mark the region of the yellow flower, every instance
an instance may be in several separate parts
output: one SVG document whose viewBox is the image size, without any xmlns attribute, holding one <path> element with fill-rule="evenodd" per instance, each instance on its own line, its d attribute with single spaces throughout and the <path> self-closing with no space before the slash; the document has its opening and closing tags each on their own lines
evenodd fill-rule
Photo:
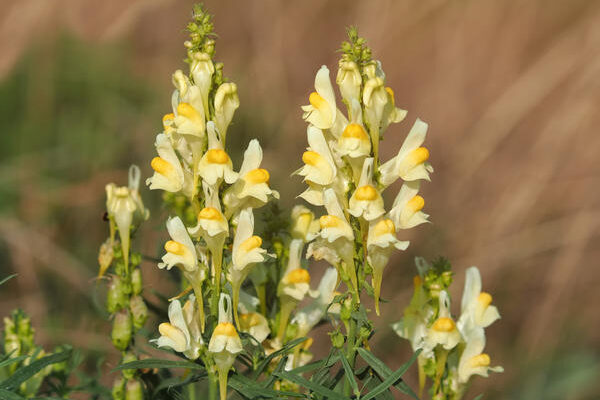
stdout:
<svg viewBox="0 0 600 400">
<path fill-rule="evenodd" d="M 481 276 L 477 267 L 469 267 L 466 272 L 466 277 L 461 306 L 461 315 L 458 322 L 459 329 L 463 330 L 468 329 L 467 327 L 472 325 L 483 328 L 487 327 L 501 317 L 497 308 L 491 305 L 492 300 L 492 296 L 488 293 L 481 291 L 482 284 L 481 280 Z"/>
<path fill-rule="evenodd" d="M 379 316 L 379 300 L 383 271 L 388 262 L 394 248 L 400 250 L 406 250 L 409 244 L 408 241 L 401 242 L 396 238 L 395 233 L 396 232 L 394 224 L 391 220 L 382 218 L 376 221 L 372 221 L 369 226 L 367 244 L 368 254 L 367 258 L 373 269 L 373 286 L 376 312 Z"/>
<path fill-rule="evenodd" d="M 217 369 L 219 377 L 220 395 L 221 400 L 225 400 L 227 396 L 227 381 L 228 373 L 232 366 L 238 353 L 243 352 L 243 347 L 235 326 L 232 323 L 231 313 L 232 309 L 231 300 L 228 295 L 221 293 L 219 304 L 219 321 L 213 332 L 208 346 L 208 350 L 213 356 Z"/>
<path fill-rule="evenodd" d="M 154 158 L 151 162 L 151 166 L 154 171 L 153 176 L 147 179 L 146 183 L 151 190 L 159 189 L 174 193 L 182 191 L 188 196 L 191 189 L 190 185 L 186 185 L 185 173 L 178 157 L 174 150 L 171 142 L 165 133 L 157 135 L 155 145 L 159 156 Z"/>
<path fill-rule="evenodd" d="M 388 186 L 400 178 L 406 181 L 413 181 L 421 179 L 430 181 L 429 174 L 433 171 L 433 167 L 427 161 L 429 157 L 429 152 L 427 148 L 421 146 L 425 139 L 428 125 L 418 118 L 410 131 L 396 156 L 380 166 L 379 170 L 381 174 L 380 179 L 380 183 L 385 186 Z"/>
<path fill-rule="evenodd" d="M 235 83 L 228 82 L 220 85 L 216 92 L 214 102 L 215 116 L 214 121 L 222 143 L 226 143 L 226 136 L 228 127 L 236 110 L 240 104 L 237 92 L 237 87 Z"/>
<path fill-rule="evenodd" d="M 335 94 L 329 76 L 329 71 L 326 66 L 322 66 L 317 73 L 315 79 L 315 86 L 316 92 L 312 92 L 309 97 L 309 105 L 302 106 L 303 114 L 304 119 L 311 124 L 320 129 L 330 129 L 334 124 L 337 113 L 337 109 L 335 101 Z"/>
<path fill-rule="evenodd" d="M 313 126 L 309 126 L 307 130 L 307 135 L 309 146 L 303 154 L 302 159 L 305 165 L 297 171 L 298 175 L 304 176 L 306 180 L 319 185 L 330 185 L 334 180 L 336 173 L 336 167 L 328 145 L 321 130 Z"/>
<path fill-rule="evenodd" d="M 349 60 L 341 59 L 339 62 L 339 67 L 336 79 L 336 82 L 339 86 L 342 97 L 348 105 L 355 101 L 360 101 L 360 91 L 362 80 L 360 72 L 355 62 Z"/>
<path fill-rule="evenodd" d="M 179 300 L 175 300 L 170 303 L 168 311 L 169 319 L 169 323 L 161 323 L 158 328 L 161 335 L 158 339 L 150 341 L 157 344 L 158 347 L 169 347 L 175 351 L 183 353 L 188 358 L 194 360 L 198 358 L 200 349 L 203 345 L 203 341 L 200 331 L 200 325 L 195 313 L 195 296 L 191 294 L 182 309 Z"/>
<path fill-rule="evenodd" d="M 483 352 L 485 345 L 485 336 L 483 328 L 474 326 L 463 334 L 466 344 L 464 349 L 460 357 L 458 365 L 458 380 L 459 384 L 466 384 L 472 375 L 478 375 L 487 377 L 490 371 L 495 372 L 503 372 L 502 366 L 490 367 L 491 361 L 489 355 Z"/>
<path fill-rule="evenodd" d="M 426 203 L 423 198 L 417 194 L 419 190 L 419 182 L 416 181 L 404 183 L 399 192 L 394 202 L 389 214 L 397 229 L 409 229 L 424 223 L 428 222 L 428 215 L 421 211 Z"/>
<path fill-rule="evenodd" d="M 244 154 L 244 158 L 237 180 L 224 194 L 224 203 L 227 208 L 227 214 L 232 215 L 240 209 L 247 207 L 257 208 L 261 207 L 267 203 L 270 196 L 279 198 L 279 193 L 271 189 L 269 186 L 270 173 L 265 169 L 259 168 L 263 157 L 263 153 L 258 140 L 254 139 L 250 141 L 247 149 Z"/>
<path fill-rule="evenodd" d="M 173 266 L 178 265 L 182 266 L 185 271 L 195 271 L 198 267 L 198 259 L 195 247 L 182 221 L 179 217 L 174 217 L 167 220 L 167 227 L 171 240 L 167 241 L 164 246 L 166 253 L 162 258 L 162 263 L 158 264 L 159 268 L 167 268 L 169 271 Z"/>
<path fill-rule="evenodd" d="M 301 239 L 305 242 L 309 241 L 309 236 L 315 234 L 319 229 L 319 225 L 318 221 L 315 221 L 315 216 L 309 209 L 301 205 L 297 205 L 292 209 L 291 216 L 292 223 L 290 231 L 293 239 Z"/>
<path fill-rule="evenodd" d="M 177 70 L 173 75 L 173 82 L 176 88 L 173 94 L 172 102 L 174 117 L 173 121 L 178 133 L 184 135 L 189 135 L 199 137 L 203 137 L 205 133 L 205 121 L 206 117 L 202 97 L 202 93 L 200 87 L 192 84 L 187 76 L 185 76 L 181 70 Z"/>
<path fill-rule="evenodd" d="M 438 317 L 429 329 L 426 341 L 427 345 L 430 349 L 434 349 L 437 345 L 441 345 L 446 350 L 451 350 L 461 341 L 461 335 L 455 323 L 450 314 L 449 307 L 449 297 L 447 291 L 441 291 L 439 297 L 439 310 Z"/>
<path fill-rule="evenodd" d="M 248 333 L 253 337 L 261 344 L 271 333 L 267 319 L 261 314 L 257 312 L 250 312 L 248 313 L 243 313 L 239 315 L 240 321 L 240 330 Z"/>
<path fill-rule="evenodd" d="M 351 119 L 351 123 L 347 124 L 337 141 L 337 151 L 341 154 L 353 158 L 357 158 L 369 156 L 371 151 L 371 140 L 362 123 L 361 110 L 360 105 L 357 100 L 353 100 L 351 104 L 351 108 L 357 117 Z"/>
<path fill-rule="evenodd" d="M 237 326 L 239 327 L 239 320 L 237 314 L 239 299 L 239 294 L 241 285 L 247 276 L 252 266 L 257 263 L 265 260 L 266 250 L 261 248 L 262 240 L 259 236 L 253 235 L 254 227 L 254 218 L 251 208 L 246 208 L 240 212 L 238 224 L 233 243 L 232 256 L 232 264 L 229 270 L 228 279 L 232 286 L 233 301 L 234 307 L 233 312 Z"/>
<path fill-rule="evenodd" d="M 360 179 L 358 186 L 352 195 L 349 201 L 349 213 L 356 217 L 363 217 L 366 221 L 371 221 L 379 217 L 385 213 L 383 198 L 377 189 L 374 185 L 372 177 L 373 173 L 373 158 L 367 158 L 364 162 Z"/>
<path fill-rule="evenodd" d="M 228 154 L 224 151 L 222 143 L 217 137 L 215 130 L 215 124 L 210 120 L 207 124 L 208 138 L 208 151 L 202 157 L 198 166 L 198 173 L 209 185 L 214 186 L 223 179 L 230 184 L 234 183 L 237 178 L 238 174 L 233 171 L 233 164 Z"/>
</svg>

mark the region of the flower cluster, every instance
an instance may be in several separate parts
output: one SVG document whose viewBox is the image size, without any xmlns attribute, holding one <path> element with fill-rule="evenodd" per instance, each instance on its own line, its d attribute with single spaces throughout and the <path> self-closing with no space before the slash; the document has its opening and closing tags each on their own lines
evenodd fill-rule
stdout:
<svg viewBox="0 0 600 400">
<path fill-rule="evenodd" d="M 341 277 L 355 293 L 358 301 L 361 283 L 359 277 L 371 274 L 376 310 L 379 315 L 379 298 L 383 272 L 394 249 L 405 250 L 410 243 L 396 239 L 397 231 L 414 227 L 427 221 L 428 216 L 423 212 L 424 200 L 418 194 L 420 180 L 429 180 L 429 175 L 433 170 L 428 162 L 429 152 L 423 145 L 428 125 L 417 119 L 397 154 L 382 164 L 379 159 L 379 143 L 388 127 L 403 120 L 407 112 L 396 107 L 393 90 L 385 85 L 385 75 L 379 61 L 372 60 L 370 51 L 354 29 L 349 29 L 350 42 L 344 43 L 336 79 L 347 114 L 338 109 L 329 70 L 325 65 L 320 68 L 315 77 L 315 91 L 309 95 L 309 105 L 303 106 L 303 117 L 309 124 L 307 129 L 308 147 L 302 158 L 304 165 L 296 173 L 302 176 L 309 187 L 299 196 L 314 206 L 324 206 L 327 212 L 319 218 L 318 230 L 310 233 L 307 255 L 317 260 L 323 259 L 338 269 Z M 383 191 L 400 177 L 404 182 L 389 211 L 384 207 Z"/>
<path fill-rule="evenodd" d="M 131 237 L 141 222 L 149 218 L 149 211 L 145 208 L 139 193 L 140 171 L 137 166 L 132 165 L 129 170 L 129 179 L 128 186 L 119 187 L 113 183 L 106 185 L 106 192 L 107 198 L 106 205 L 109 224 L 109 237 L 101 246 L 98 258 L 99 264 L 99 277 L 103 277 L 112 265 L 113 267 L 108 276 L 109 282 L 107 294 L 106 307 L 111 316 L 113 324 L 111 335 L 114 346 L 122 352 L 122 362 L 132 361 L 138 359 L 133 350 L 133 335 L 142 328 L 148 317 L 148 310 L 142 295 L 143 288 L 141 272 L 139 265 L 142 259 L 138 253 L 132 253 L 130 247 Z M 113 398 L 118 399 L 135 399 L 143 397 L 141 382 L 133 371 L 125 371 L 115 382 L 113 386 Z"/>
<path fill-rule="evenodd" d="M 456 321 L 452 316 L 450 309 L 450 297 L 447 290 L 452 280 L 449 266 L 445 260 L 441 260 L 431 265 L 421 258 L 417 258 L 419 273 L 414 279 L 414 293 L 409 306 L 405 309 L 403 318 L 392 326 L 398 335 L 410 341 L 413 351 L 421 351 L 418 358 L 420 390 L 424 389 L 426 377 L 432 378 L 433 383 L 431 390 L 432 398 L 461 398 L 472 376 L 477 375 L 487 377 L 490 371 L 503 372 L 502 367 L 492 367 L 489 355 L 483 352 L 485 345 L 485 334 L 484 329 L 500 318 L 497 308 L 492 305 L 492 295 L 482 291 L 482 284 L 479 270 L 475 267 L 467 268 L 465 285 L 462 297 L 460 317 Z"/>
</svg>

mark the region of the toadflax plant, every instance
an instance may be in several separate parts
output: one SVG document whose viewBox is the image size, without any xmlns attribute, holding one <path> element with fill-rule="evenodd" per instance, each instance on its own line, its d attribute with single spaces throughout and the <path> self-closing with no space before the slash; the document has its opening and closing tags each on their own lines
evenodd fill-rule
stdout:
<svg viewBox="0 0 600 400">
<path fill-rule="evenodd" d="M 276 206 L 280 194 L 269 185 L 269 172 L 261 167 L 263 152 L 256 138 L 248 143 L 240 167 L 234 165 L 228 153 L 227 134 L 240 103 L 236 84 L 224 77 L 224 65 L 215 60 L 215 36 L 210 15 L 197 5 L 188 28 L 190 38 L 186 43 L 188 69 L 174 71 L 171 110 L 162 117 L 162 131 L 155 137 L 156 156 L 149 162 L 154 173 L 144 181 L 150 190 L 160 191 L 169 216 L 164 222 L 168 238 L 156 263 L 162 274 L 178 279 L 181 292 L 164 295 L 164 307 L 146 302 L 141 270 L 142 255 L 132 249 L 132 237 L 149 215 L 140 195 L 141 173 L 137 166 L 130 167 L 128 186 L 106 185 L 109 237 L 99 250 L 100 277 L 108 281 L 106 306 L 112 326 L 112 343 L 122 356 L 113 378 L 111 397 L 117 400 L 189 398 L 227 399 L 229 395 L 247 399 L 292 398 L 327 399 L 390 399 L 396 390 L 406 397 L 420 399 L 429 378 L 431 399 L 461 399 L 474 375 L 487 376 L 490 371 L 501 371 L 501 367 L 490 367 L 490 357 L 484 352 L 485 340 L 484 329 L 500 317 L 490 295 L 483 291 L 479 271 L 474 267 L 468 269 L 459 318 L 452 317 L 448 288 L 453 278 L 449 263 L 443 259 L 430 263 L 417 257 L 418 274 L 414 280 L 414 296 L 391 329 L 410 342 L 415 355 L 395 371 L 373 354 L 374 318 L 380 315 L 382 276 L 394 252 L 406 250 L 410 242 L 401 240 L 404 231 L 428 222 L 424 199 L 418 194 L 421 182 L 430 180 L 429 150 L 423 146 L 429 125 L 417 118 L 396 155 L 388 160 L 380 160 L 379 147 L 384 134 L 406 118 L 407 112 L 396 107 L 393 89 L 387 87 L 381 63 L 373 58 L 367 43 L 352 27 L 343 45 L 335 79 L 340 99 L 325 65 L 316 72 L 314 88 L 302 110 L 307 126 L 307 147 L 294 174 L 302 176 L 307 187 L 299 196 L 312 208 L 297 204 L 288 215 Z M 415 391 L 401 378 L 416 359 L 420 387 Z M 170 355 L 151 359 L 138 338 L 147 335 L 150 345 Z M 311 351 L 313 340 L 332 344 L 324 358 L 316 359 Z M 391 204 L 386 207 L 383 192 L 400 179 L 403 183 Z M 36 392 L 49 369 L 38 371 L 31 390 L 20 386 L 20 394 Z M 164 319 L 156 328 L 146 324 L 150 308 Z M 308 267 L 311 260 L 322 260 L 330 266 L 323 271 Z M 17 343 L 18 330 L 9 327 L 5 343 Z M 316 336 L 314 328 L 326 323 L 329 338 Z M 3 381 L 0 390 L 17 389 L 16 384 L 6 385 Z M 310 275 L 322 275 L 320 282 L 313 282 Z M 12 370 L 19 364 L 1 361 Z"/>
</svg>

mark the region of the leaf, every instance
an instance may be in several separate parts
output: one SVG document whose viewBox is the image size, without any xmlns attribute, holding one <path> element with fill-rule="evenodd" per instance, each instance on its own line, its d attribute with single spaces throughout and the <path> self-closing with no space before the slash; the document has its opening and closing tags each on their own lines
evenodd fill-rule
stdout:
<svg viewBox="0 0 600 400">
<path fill-rule="evenodd" d="M 128 369 L 142 369 L 147 368 L 151 369 L 156 368 L 185 368 L 193 370 L 204 370 L 203 366 L 192 362 L 183 360 L 179 361 L 172 360 L 156 359 L 146 359 L 144 360 L 138 360 L 127 363 L 120 365 L 113 369 L 113 371 L 116 371 Z"/>
<path fill-rule="evenodd" d="M 175 377 L 162 380 L 153 390 L 154 399 L 160 391 L 165 390 L 169 393 L 169 391 L 175 389 L 186 386 L 203 378 L 207 376 L 207 372 L 203 371 L 198 374 L 192 374 L 185 379 L 183 379 L 180 377 Z"/>
<path fill-rule="evenodd" d="M 71 350 L 68 350 L 41 358 L 33 362 L 29 365 L 18 369 L 12 376 L 0 383 L 0 388 L 7 389 L 15 388 L 32 377 L 41 370 L 47 366 L 67 360 L 71 354 Z"/>
<path fill-rule="evenodd" d="M 373 370 L 385 380 L 393 372 L 389 367 L 370 352 L 363 348 L 358 348 L 357 351 L 361 356 L 373 369 Z M 394 387 L 403 393 L 408 395 L 417 400 L 419 400 L 417 395 L 410 388 L 405 382 L 401 381 L 398 383 L 394 384 Z M 409 361 L 401 366 L 397 372 L 401 370 L 404 372 L 412 365 L 420 353 L 420 349 L 413 354 L 413 355 Z M 399 379 L 402 374 L 398 377 Z"/>
<path fill-rule="evenodd" d="M 9 391 L 5 389 L 0 389 L 0 398 L 7 400 L 25 400 L 25 398 L 15 393 Z"/>
<path fill-rule="evenodd" d="M 272 360 L 282 354 L 286 354 L 291 351 L 294 347 L 307 340 L 308 338 L 304 337 L 302 338 L 298 338 L 291 341 L 287 343 L 280 349 L 272 353 L 265 358 L 257 367 L 254 374 L 255 379 L 259 377 Z"/>
<path fill-rule="evenodd" d="M 328 359 L 324 359 L 312 362 L 302 366 L 296 368 L 290 371 L 291 372 L 296 374 L 300 374 L 302 373 L 311 371 L 325 367 L 330 366 L 336 363 L 340 359 L 339 355 L 332 356 Z"/>
<path fill-rule="evenodd" d="M 21 356 L 7 359 L 0 362 L 0 368 L 6 366 L 19 362 L 29 357 L 30 356 L 24 355 Z"/>
<path fill-rule="evenodd" d="M 2 285 L 11 279 L 17 276 L 18 274 L 14 273 L 16 274 L 9 275 L 9 276 L 5 278 L 0 281 L 0 285 Z"/>
<path fill-rule="evenodd" d="M 283 379 L 285 379 L 297 384 L 303 387 L 311 390 L 315 393 L 325 396 L 325 398 L 333 400 L 345 400 L 345 397 L 340 394 L 336 393 L 329 389 L 312 382 L 301 376 L 290 373 L 291 372 L 282 371 L 277 373 L 277 376 Z"/>
<path fill-rule="evenodd" d="M 351 367 L 345 355 L 340 351 L 339 350 L 340 355 L 340 359 L 344 370 L 345 370 L 345 376 L 351 385 L 353 390 L 353 393 L 357 395 L 360 393 L 359 391 L 357 382 L 354 375 L 354 372 Z"/>
<path fill-rule="evenodd" d="M 472 400 L 481 400 L 483 398 L 483 394 L 481 394 L 477 396 Z"/>
<path fill-rule="evenodd" d="M 383 381 L 366 395 L 363 399 L 368 400 L 374 398 L 380 394 L 386 391 L 391 386 L 395 386 L 394 383 L 395 382 L 402 377 L 402 376 L 408 369 L 417 358 L 417 356 L 422 352 L 418 351 L 413 354 L 409 361 L 403 365 L 395 371 L 387 376 Z M 378 364 L 382 364 L 386 370 L 390 369 L 380 360 L 372 354 L 366 350 L 360 352 L 361 357 L 365 353 L 369 353 L 372 357 L 370 358 L 377 360 Z M 365 357 L 362 358 L 366 361 L 369 362 Z M 362 350 L 360 347 L 358 350 Z"/>
<path fill-rule="evenodd" d="M 266 388 L 254 381 L 242 375 L 234 374 L 228 379 L 228 385 L 230 386 L 239 393 L 246 397 L 255 398 L 282 398 L 283 396 L 292 397 L 304 398 L 305 396 L 299 393 L 283 391 L 278 391 L 268 388 Z"/>
</svg>

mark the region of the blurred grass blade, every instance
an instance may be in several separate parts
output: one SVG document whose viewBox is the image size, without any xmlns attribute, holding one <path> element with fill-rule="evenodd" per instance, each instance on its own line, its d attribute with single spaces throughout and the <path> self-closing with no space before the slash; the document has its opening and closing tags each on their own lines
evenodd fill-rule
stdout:
<svg viewBox="0 0 600 400">
<path fill-rule="evenodd" d="M 47 366 L 67 360 L 70 356 L 72 352 L 70 350 L 50 355 L 39 359 L 31 363 L 31 364 L 18 369 L 14 374 L 0 384 L 0 388 L 5 389 L 9 389 L 18 387 L 22 383 L 26 381 Z"/>
<path fill-rule="evenodd" d="M 14 273 L 16 274 L 9 275 L 9 276 L 5 278 L 0 281 L 0 285 L 2 285 L 11 279 L 17 276 L 18 274 Z"/>
</svg>

